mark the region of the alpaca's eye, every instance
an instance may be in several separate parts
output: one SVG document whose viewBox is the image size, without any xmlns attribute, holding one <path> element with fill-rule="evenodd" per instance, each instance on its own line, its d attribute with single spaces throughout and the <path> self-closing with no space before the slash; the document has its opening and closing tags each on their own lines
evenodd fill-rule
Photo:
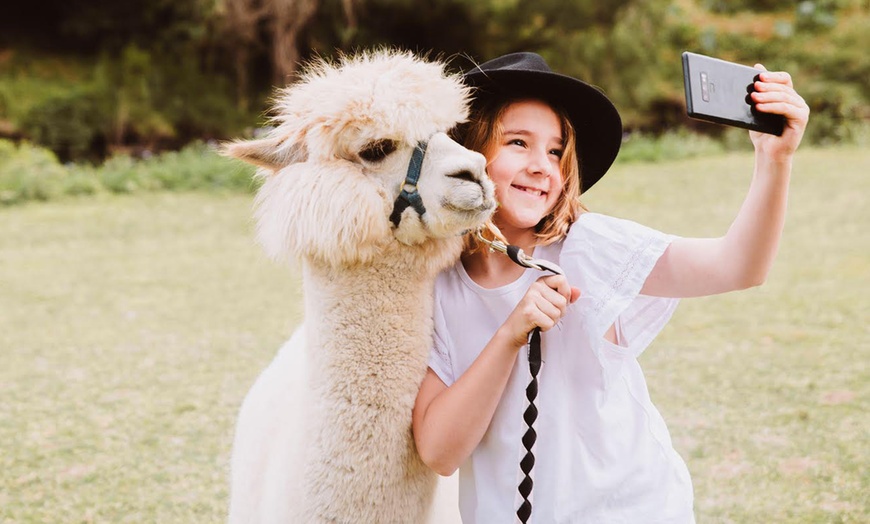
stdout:
<svg viewBox="0 0 870 524">
<path fill-rule="evenodd" d="M 369 143 L 357 154 L 364 160 L 370 162 L 379 162 L 395 151 L 397 147 L 395 140 L 385 139 L 381 139 Z"/>
</svg>

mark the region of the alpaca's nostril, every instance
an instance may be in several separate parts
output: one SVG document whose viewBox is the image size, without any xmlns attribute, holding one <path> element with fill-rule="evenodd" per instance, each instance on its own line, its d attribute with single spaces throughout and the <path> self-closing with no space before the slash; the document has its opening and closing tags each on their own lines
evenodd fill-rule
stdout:
<svg viewBox="0 0 870 524">
<path fill-rule="evenodd" d="M 447 175 L 450 178 L 459 179 L 457 180 L 462 180 L 474 183 L 479 183 L 479 179 L 473 175 L 469 170 L 463 170 Z"/>
</svg>

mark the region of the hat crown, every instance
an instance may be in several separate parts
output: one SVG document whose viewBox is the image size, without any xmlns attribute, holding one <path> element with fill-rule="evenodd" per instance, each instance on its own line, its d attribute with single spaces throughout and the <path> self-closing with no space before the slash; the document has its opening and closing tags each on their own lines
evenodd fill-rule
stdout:
<svg viewBox="0 0 870 524">
<path fill-rule="evenodd" d="M 548 73 L 553 73 L 553 71 L 541 56 L 535 53 L 529 52 L 518 52 L 509 54 L 493 59 L 482 64 L 478 67 L 481 71 L 488 72 L 507 70 L 512 71 L 530 71 Z"/>
</svg>

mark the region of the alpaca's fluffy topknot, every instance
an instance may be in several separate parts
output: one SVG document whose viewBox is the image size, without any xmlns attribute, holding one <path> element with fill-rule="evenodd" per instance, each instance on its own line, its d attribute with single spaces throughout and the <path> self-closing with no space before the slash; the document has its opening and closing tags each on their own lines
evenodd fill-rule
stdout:
<svg viewBox="0 0 870 524">
<path fill-rule="evenodd" d="M 337 133 L 346 133 L 350 128 L 376 129 L 383 135 L 412 144 L 425 139 L 437 131 L 445 132 L 467 119 L 469 92 L 459 76 L 447 73 L 443 63 L 424 61 L 407 52 L 391 50 L 382 50 L 341 57 L 335 62 L 317 59 L 308 64 L 298 82 L 278 92 L 275 103 L 275 135 L 287 137 L 304 137 L 310 151 L 323 151 L 326 144 L 333 143 Z"/>
</svg>

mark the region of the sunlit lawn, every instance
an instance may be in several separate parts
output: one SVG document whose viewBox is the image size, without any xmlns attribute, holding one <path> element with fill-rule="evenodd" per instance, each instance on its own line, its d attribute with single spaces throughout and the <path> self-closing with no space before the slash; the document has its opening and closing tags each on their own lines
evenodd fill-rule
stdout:
<svg viewBox="0 0 870 524">
<path fill-rule="evenodd" d="M 227 502 L 227 466 L 235 413 L 248 386 L 302 317 L 298 279 L 292 270 L 267 261 L 253 241 L 249 195 L 164 194 L 73 200 L 0 209 L 0 522 L 198 523 L 223 521 Z M 779 258 L 765 287 L 726 296 L 684 301 L 667 329 L 642 357 L 650 389 L 694 478 L 698 523 L 863 522 L 870 520 L 870 411 L 870 327 L 870 152 L 854 149 L 806 150 L 799 155 L 793 180 L 788 223 Z M 738 154 L 669 164 L 619 165 L 585 199 L 591 209 L 633 219 L 681 236 L 722 234 L 740 203 L 751 173 L 751 155 Z"/>
</svg>

